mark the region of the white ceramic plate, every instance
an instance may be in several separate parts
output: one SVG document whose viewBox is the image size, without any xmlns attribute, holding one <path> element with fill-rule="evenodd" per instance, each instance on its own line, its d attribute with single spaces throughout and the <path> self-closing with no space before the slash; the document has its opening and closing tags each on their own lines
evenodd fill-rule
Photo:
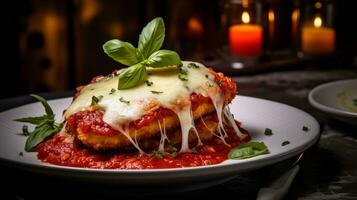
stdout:
<svg viewBox="0 0 357 200">
<path fill-rule="evenodd" d="M 330 116 L 351 124 L 357 125 L 357 101 L 357 83 L 357 79 L 351 79 L 345 80 L 332 82 L 323 84 L 316 87 L 310 91 L 309 96 L 309 101 L 311 105 L 320 110 L 330 115 Z"/>
<path fill-rule="evenodd" d="M 227 160 L 220 164 L 209 166 L 189 168 L 149 170 L 108 170 L 65 167 L 48 164 L 40 162 L 36 157 L 36 153 L 27 153 L 23 150 L 26 138 L 17 133 L 21 133 L 22 123 L 14 122 L 13 119 L 30 116 L 37 116 L 43 114 L 44 110 L 39 103 L 34 103 L 22 106 L 0 113 L 0 159 L 4 162 L 27 170 L 54 175 L 68 176 L 71 178 L 76 178 L 95 181 L 102 181 L 129 184 L 166 184 L 184 182 L 190 181 L 190 183 L 221 179 L 236 175 L 244 171 L 251 170 L 272 164 L 286 159 L 304 151 L 318 140 L 319 132 L 319 125 L 317 121 L 307 113 L 290 106 L 266 100 L 256 98 L 241 96 L 237 96 L 231 106 L 231 111 L 235 116 L 251 134 L 253 140 L 262 141 L 268 146 L 270 153 L 268 154 L 244 160 Z M 62 111 L 69 105 L 71 98 L 65 98 L 63 99 L 51 100 L 49 103 L 56 114 L 56 119 L 60 119 Z M 265 128 L 271 128 L 274 134 L 270 136 L 263 135 Z M 307 126 L 310 130 L 306 132 L 302 130 L 302 126 Z M 283 141 L 290 141 L 290 144 L 285 146 L 281 145 Z M 19 156 L 19 152 L 23 152 L 23 156 Z"/>
</svg>

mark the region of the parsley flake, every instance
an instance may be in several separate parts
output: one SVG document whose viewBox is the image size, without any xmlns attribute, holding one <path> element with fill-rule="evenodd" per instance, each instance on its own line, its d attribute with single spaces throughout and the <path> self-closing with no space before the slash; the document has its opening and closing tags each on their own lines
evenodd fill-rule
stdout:
<svg viewBox="0 0 357 200">
<path fill-rule="evenodd" d="M 130 104 L 130 101 L 125 100 L 123 97 L 120 97 L 119 101 L 126 104 Z"/>
<path fill-rule="evenodd" d="M 93 106 L 98 104 L 99 102 L 103 97 L 101 94 L 100 96 L 96 97 L 97 96 L 92 96 L 92 101 L 90 106 Z"/>
<path fill-rule="evenodd" d="M 145 82 L 147 86 L 152 86 L 153 84 L 153 82 L 148 80 L 145 81 Z"/>
<path fill-rule="evenodd" d="M 154 94 L 160 94 L 164 92 L 160 91 L 157 91 L 151 90 L 153 91 L 149 91 Z"/>
<path fill-rule="evenodd" d="M 310 130 L 307 126 L 303 126 L 302 129 L 303 131 L 308 132 Z"/>
<path fill-rule="evenodd" d="M 287 146 L 286 145 L 290 144 L 290 141 L 285 141 L 284 142 L 283 141 L 281 145 L 283 146 Z"/>
<path fill-rule="evenodd" d="M 114 88 L 112 88 L 109 93 L 109 95 L 111 95 L 115 93 L 116 91 L 116 89 Z"/>
<path fill-rule="evenodd" d="M 217 79 L 216 81 L 219 86 L 223 85 L 222 84 L 222 80 L 221 79 Z"/>
<path fill-rule="evenodd" d="M 264 132 L 264 135 L 269 136 L 273 135 L 273 133 L 271 129 L 270 128 L 266 128 Z"/>
</svg>

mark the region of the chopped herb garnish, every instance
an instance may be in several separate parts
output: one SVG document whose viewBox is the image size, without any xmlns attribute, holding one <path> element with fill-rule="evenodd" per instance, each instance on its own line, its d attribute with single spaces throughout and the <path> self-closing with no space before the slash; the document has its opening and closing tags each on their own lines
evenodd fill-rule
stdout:
<svg viewBox="0 0 357 200">
<path fill-rule="evenodd" d="M 154 94 L 160 94 L 164 92 L 161 91 L 149 91 Z"/>
<path fill-rule="evenodd" d="M 160 158 L 164 158 L 165 157 L 165 153 L 161 151 L 153 151 L 151 154 L 152 157 Z"/>
<path fill-rule="evenodd" d="M 245 159 L 253 157 L 260 155 L 269 153 L 269 151 L 267 147 L 263 142 L 258 142 L 252 141 L 250 142 L 241 144 L 238 146 L 232 149 L 228 154 L 228 158 L 231 159 Z"/>
<path fill-rule="evenodd" d="M 307 126 L 303 126 L 302 129 L 303 131 L 308 132 L 310 130 Z"/>
<path fill-rule="evenodd" d="M 116 89 L 114 88 L 112 88 L 109 93 L 111 95 L 115 93 L 116 91 Z"/>
<path fill-rule="evenodd" d="M 266 136 L 270 136 L 274 134 L 273 133 L 271 129 L 270 128 L 266 128 L 264 132 L 264 133 Z"/>
<path fill-rule="evenodd" d="M 196 147 L 194 147 L 190 150 L 194 153 L 197 153 L 198 152 Z"/>
<path fill-rule="evenodd" d="M 178 78 L 182 81 L 188 81 L 187 76 L 188 75 L 180 74 L 179 73 Z"/>
<path fill-rule="evenodd" d="M 94 88 L 89 89 L 92 91 L 96 89 Z"/>
<path fill-rule="evenodd" d="M 357 99 L 353 99 L 354 106 L 357 106 Z"/>
<path fill-rule="evenodd" d="M 22 130 L 22 132 L 24 136 L 28 136 L 30 134 L 28 130 L 28 126 L 27 125 L 23 125 Z"/>
<path fill-rule="evenodd" d="M 152 86 L 153 84 L 153 82 L 148 80 L 145 81 L 145 82 L 147 86 Z"/>
<path fill-rule="evenodd" d="M 207 78 L 209 78 L 209 75 L 207 74 L 204 76 Z"/>
<path fill-rule="evenodd" d="M 130 104 L 130 101 L 125 100 L 123 97 L 120 97 L 119 101 L 126 104 Z"/>
<path fill-rule="evenodd" d="M 19 156 L 23 156 L 23 152 L 19 152 Z"/>
<path fill-rule="evenodd" d="M 177 157 L 178 153 L 177 155 L 177 152 L 173 152 L 170 154 L 171 158 L 173 158 Z"/>
<path fill-rule="evenodd" d="M 217 79 L 216 81 L 219 86 L 223 85 L 222 84 L 222 80 L 221 79 Z"/>
<path fill-rule="evenodd" d="M 283 146 L 287 146 L 286 145 L 290 144 L 290 141 L 285 141 L 284 142 L 283 141 L 281 145 Z"/>
<path fill-rule="evenodd" d="M 92 96 L 92 99 L 91 106 L 97 105 L 98 103 L 103 97 L 101 94 L 100 96 L 96 97 L 97 96 Z"/>
<path fill-rule="evenodd" d="M 206 82 L 209 87 L 214 87 L 213 83 L 210 81 L 208 81 Z"/>
<path fill-rule="evenodd" d="M 174 152 L 174 147 L 173 143 L 169 142 L 168 147 L 167 148 L 169 152 Z"/>
<path fill-rule="evenodd" d="M 200 67 L 196 64 L 194 63 L 190 63 L 186 66 L 189 68 L 198 68 Z"/>
</svg>

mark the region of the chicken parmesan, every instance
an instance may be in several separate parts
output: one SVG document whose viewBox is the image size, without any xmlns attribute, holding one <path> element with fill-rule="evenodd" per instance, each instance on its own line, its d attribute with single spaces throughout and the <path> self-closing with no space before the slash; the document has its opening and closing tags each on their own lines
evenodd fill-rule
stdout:
<svg viewBox="0 0 357 200">
<path fill-rule="evenodd" d="M 236 95 L 237 87 L 235 82 L 221 73 L 217 73 L 199 63 L 183 61 L 182 69 L 187 71 L 187 80 L 181 80 L 175 69 L 168 69 L 157 71 L 151 71 L 146 83 L 127 90 L 115 90 L 118 71 L 108 76 L 95 77 L 89 85 L 79 87 L 71 105 L 64 111 L 65 131 L 39 145 L 39 158 L 47 162 L 63 165 L 92 167 L 97 168 L 163 168 L 197 166 L 215 164 L 226 160 L 228 151 L 239 144 L 248 141 L 250 137 L 245 130 L 241 128 L 239 123 L 234 120 L 228 106 Z M 97 97 L 98 101 L 93 104 L 93 97 Z M 110 160 L 103 161 L 104 157 Z M 173 152 L 175 157 L 170 156 Z"/>
<path fill-rule="evenodd" d="M 38 158 L 45 162 L 59 165 L 79 167 L 121 169 L 144 169 L 190 167 L 215 164 L 226 160 L 228 152 L 233 148 L 240 144 L 250 140 L 250 136 L 233 117 L 228 106 L 237 94 L 237 85 L 233 80 L 197 62 L 189 61 L 182 61 L 176 52 L 168 50 L 159 50 L 162 44 L 164 27 L 162 19 L 157 17 L 145 27 L 140 35 L 138 49 L 129 43 L 118 40 L 110 40 L 102 46 L 104 50 L 111 58 L 129 67 L 116 70 L 107 76 L 97 76 L 87 85 L 78 87 L 71 103 L 67 109 L 63 112 L 62 123 L 55 123 L 53 112 L 45 100 L 38 96 L 34 95 L 45 107 L 46 115 L 39 117 L 18 119 L 18 121 L 32 123 L 37 125 L 35 130 L 29 134 L 25 149 L 29 151 L 35 149 L 38 153 Z"/>
</svg>

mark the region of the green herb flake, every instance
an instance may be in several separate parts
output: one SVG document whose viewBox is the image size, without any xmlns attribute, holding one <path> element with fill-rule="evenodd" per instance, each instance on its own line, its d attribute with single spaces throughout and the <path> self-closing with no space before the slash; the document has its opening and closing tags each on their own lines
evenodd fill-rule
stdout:
<svg viewBox="0 0 357 200">
<path fill-rule="evenodd" d="M 208 80 L 209 76 L 207 73 L 205 76 Z"/>
<path fill-rule="evenodd" d="M 186 66 L 189 68 L 198 68 L 200 67 L 196 64 L 194 63 L 190 63 Z"/>
<path fill-rule="evenodd" d="M 262 142 L 258 142 L 252 141 L 250 142 L 241 144 L 238 146 L 232 149 L 228 154 L 228 158 L 231 159 L 245 159 L 257 156 L 264 154 L 268 154 L 269 152 L 268 147 Z"/>
<path fill-rule="evenodd" d="M 153 82 L 148 80 L 145 81 L 145 82 L 147 86 L 152 86 L 153 84 Z"/>
<path fill-rule="evenodd" d="M 222 84 L 222 80 L 221 79 L 217 79 L 216 81 L 219 86 L 223 85 Z"/>
<path fill-rule="evenodd" d="M 169 152 L 174 152 L 174 147 L 173 143 L 169 142 L 168 147 L 167 148 Z"/>
<path fill-rule="evenodd" d="M 122 96 L 121 98 L 120 96 L 119 101 L 128 105 L 130 104 L 130 101 L 125 100 Z"/>
<path fill-rule="evenodd" d="M 100 96 L 96 97 L 97 96 L 92 96 L 92 101 L 90 105 L 91 106 L 97 105 L 99 102 L 103 97 L 101 94 Z"/>
<path fill-rule="evenodd" d="M 154 94 L 160 94 L 164 92 L 160 91 L 157 91 L 151 90 L 153 91 L 149 91 Z"/>
<path fill-rule="evenodd" d="M 303 126 L 302 129 L 303 131 L 308 132 L 310 130 L 307 126 Z"/>
<path fill-rule="evenodd" d="M 23 125 L 22 129 L 22 133 L 24 136 L 28 136 L 30 133 L 28 130 L 28 126 L 27 125 Z"/>
<path fill-rule="evenodd" d="M 357 106 L 357 99 L 352 99 L 354 106 Z"/>
<path fill-rule="evenodd" d="M 282 142 L 281 146 L 285 146 L 290 144 L 290 141 L 286 141 Z"/>
<path fill-rule="evenodd" d="M 178 153 L 177 152 L 173 152 L 170 154 L 171 158 L 173 158 L 177 157 Z"/>
<path fill-rule="evenodd" d="M 164 158 L 165 157 L 165 153 L 161 151 L 153 151 L 151 154 L 152 157 L 159 158 Z"/>
<path fill-rule="evenodd" d="M 187 75 L 183 74 L 179 74 L 178 77 L 181 81 L 188 81 Z"/>
<path fill-rule="evenodd" d="M 214 87 L 213 83 L 211 81 L 207 81 L 206 84 L 210 87 Z"/>
<path fill-rule="evenodd" d="M 273 135 L 273 133 L 271 129 L 270 128 L 266 128 L 264 132 L 264 135 L 269 136 Z"/>
<path fill-rule="evenodd" d="M 116 89 L 114 88 L 112 88 L 109 93 L 109 95 L 111 95 L 115 93 L 116 91 Z"/>
<path fill-rule="evenodd" d="M 194 153 L 198 153 L 197 149 L 198 148 L 194 147 L 190 150 Z"/>
</svg>

